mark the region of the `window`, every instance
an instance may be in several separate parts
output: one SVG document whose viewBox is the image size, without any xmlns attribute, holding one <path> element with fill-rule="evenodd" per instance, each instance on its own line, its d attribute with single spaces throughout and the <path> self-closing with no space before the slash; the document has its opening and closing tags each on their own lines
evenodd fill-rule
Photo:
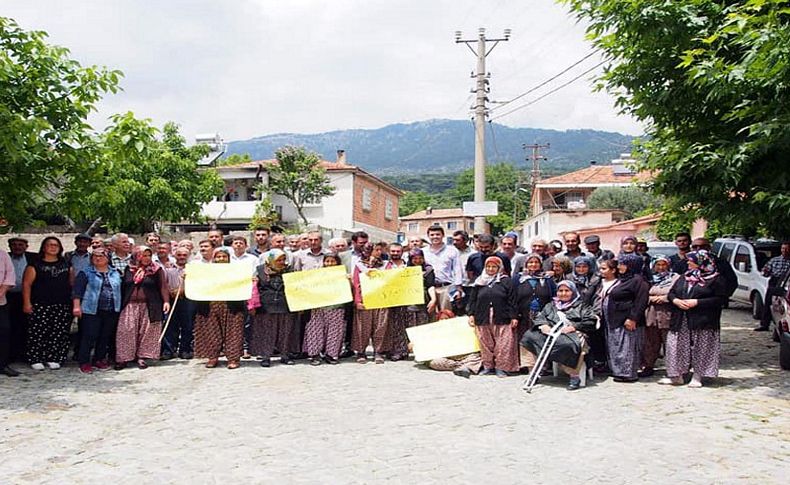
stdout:
<svg viewBox="0 0 790 485">
<path fill-rule="evenodd" d="M 474 222 L 470 222 L 469 227 L 471 232 L 474 232 L 475 230 L 475 224 Z"/>
<path fill-rule="evenodd" d="M 458 222 L 456 221 L 448 221 L 447 224 L 447 229 L 450 230 L 456 230 L 458 227 Z"/>
<path fill-rule="evenodd" d="M 409 223 L 408 226 L 408 232 L 411 233 L 415 233 L 419 232 L 419 223 Z"/>
<path fill-rule="evenodd" d="M 724 246 L 721 251 L 720 257 L 730 263 L 732 254 L 735 248 L 735 244 L 733 243 L 725 243 Z"/>
<path fill-rule="evenodd" d="M 372 191 L 369 189 L 363 189 L 362 196 L 362 207 L 363 211 L 368 211 L 369 213 L 372 209 Z"/>
<path fill-rule="evenodd" d="M 385 219 L 390 220 L 394 219 L 393 218 L 393 211 L 394 205 L 391 199 L 386 199 L 385 206 Z"/>
<path fill-rule="evenodd" d="M 583 202 L 583 193 L 578 191 L 574 191 L 572 192 L 568 192 L 566 198 L 566 202 L 570 203 L 571 202 Z"/>
<path fill-rule="evenodd" d="M 748 248 L 745 244 L 739 244 L 734 261 L 734 266 L 737 271 L 749 273 L 751 270 L 751 261 L 750 252 Z"/>
</svg>

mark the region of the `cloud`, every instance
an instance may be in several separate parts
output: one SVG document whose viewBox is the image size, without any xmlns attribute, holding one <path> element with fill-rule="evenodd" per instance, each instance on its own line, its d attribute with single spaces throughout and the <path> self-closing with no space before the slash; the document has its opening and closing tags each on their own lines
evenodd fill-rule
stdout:
<svg viewBox="0 0 790 485">
<path fill-rule="evenodd" d="M 170 120 L 180 123 L 188 139 L 201 132 L 219 132 L 227 139 L 238 139 L 276 132 L 315 132 L 349 128 L 371 128 L 391 123 L 437 118 L 467 118 L 475 59 L 465 46 L 453 43 L 453 31 L 460 30 L 473 39 L 479 26 L 486 26 L 490 36 L 500 35 L 504 27 L 513 29 L 512 39 L 498 46 L 487 59 L 487 70 L 492 73 L 490 99 L 508 100 L 562 70 L 592 49 L 583 39 L 584 28 L 551 0 L 512 1 L 508 0 L 406 0 L 395 2 L 379 0 L 334 1 L 216 0 L 121 1 L 73 0 L 66 2 L 50 0 L 31 2 L 0 1 L 4 14 L 17 20 L 25 28 L 49 31 L 51 42 L 71 48 L 72 56 L 84 64 L 102 64 L 124 71 L 123 92 L 104 99 L 92 121 L 100 128 L 109 114 L 131 110 L 160 124 Z M 610 96 L 591 92 L 591 84 L 585 78 L 533 105 L 496 121 L 509 125 L 559 129 L 592 128 L 638 134 L 642 128 L 631 119 L 617 115 Z M 593 57 L 546 89 L 596 64 Z M 537 92 L 519 101 L 528 101 L 544 91 Z"/>
</svg>

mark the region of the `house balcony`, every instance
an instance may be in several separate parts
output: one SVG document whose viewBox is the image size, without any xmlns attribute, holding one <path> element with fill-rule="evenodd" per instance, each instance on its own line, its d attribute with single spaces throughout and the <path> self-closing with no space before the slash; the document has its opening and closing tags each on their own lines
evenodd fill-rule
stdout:
<svg viewBox="0 0 790 485">
<path fill-rule="evenodd" d="M 211 220 L 220 221 L 250 221 L 255 211 L 256 206 L 259 201 L 253 200 L 251 201 L 212 201 L 203 205 L 201 212 L 203 216 Z"/>
</svg>

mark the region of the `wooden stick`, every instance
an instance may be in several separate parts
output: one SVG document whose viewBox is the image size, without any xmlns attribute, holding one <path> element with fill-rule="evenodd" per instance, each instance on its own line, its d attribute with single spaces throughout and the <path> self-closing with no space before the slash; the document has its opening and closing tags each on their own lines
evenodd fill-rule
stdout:
<svg viewBox="0 0 790 485">
<path fill-rule="evenodd" d="M 180 294 L 183 283 L 183 279 L 179 285 L 177 293 L 173 303 L 168 314 L 168 318 L 163 329 L 159 339 L 159 343 L 161 344 L 174 313 L 174 310 L 177 304 Z"/>
</svg>

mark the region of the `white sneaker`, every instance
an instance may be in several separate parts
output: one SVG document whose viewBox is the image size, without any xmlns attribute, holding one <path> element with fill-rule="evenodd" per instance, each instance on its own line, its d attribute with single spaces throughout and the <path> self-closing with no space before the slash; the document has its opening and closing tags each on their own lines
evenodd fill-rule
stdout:
<svg viewBox="0 0 790 485">
<path fill-rule="evenodd" d="M 682 377 L 663 377 L 657 381 L 658 384 L 663 385 L 682 385 L 684 381 Z"/>
<path fill-rule="evenodd" d="M 31 365 L 31 367 L 33 370 L 42 371 L 45 369 L 45 365 L 42 363 L 35 363 Z"/>
<path fill-rule="evenodd" d="M 55 362 L 48 362 L 47 365 L 49 368 L 49 369 L 53 370 L 60 369 L 61 365 L 59 363 Z"/>
</svg>

